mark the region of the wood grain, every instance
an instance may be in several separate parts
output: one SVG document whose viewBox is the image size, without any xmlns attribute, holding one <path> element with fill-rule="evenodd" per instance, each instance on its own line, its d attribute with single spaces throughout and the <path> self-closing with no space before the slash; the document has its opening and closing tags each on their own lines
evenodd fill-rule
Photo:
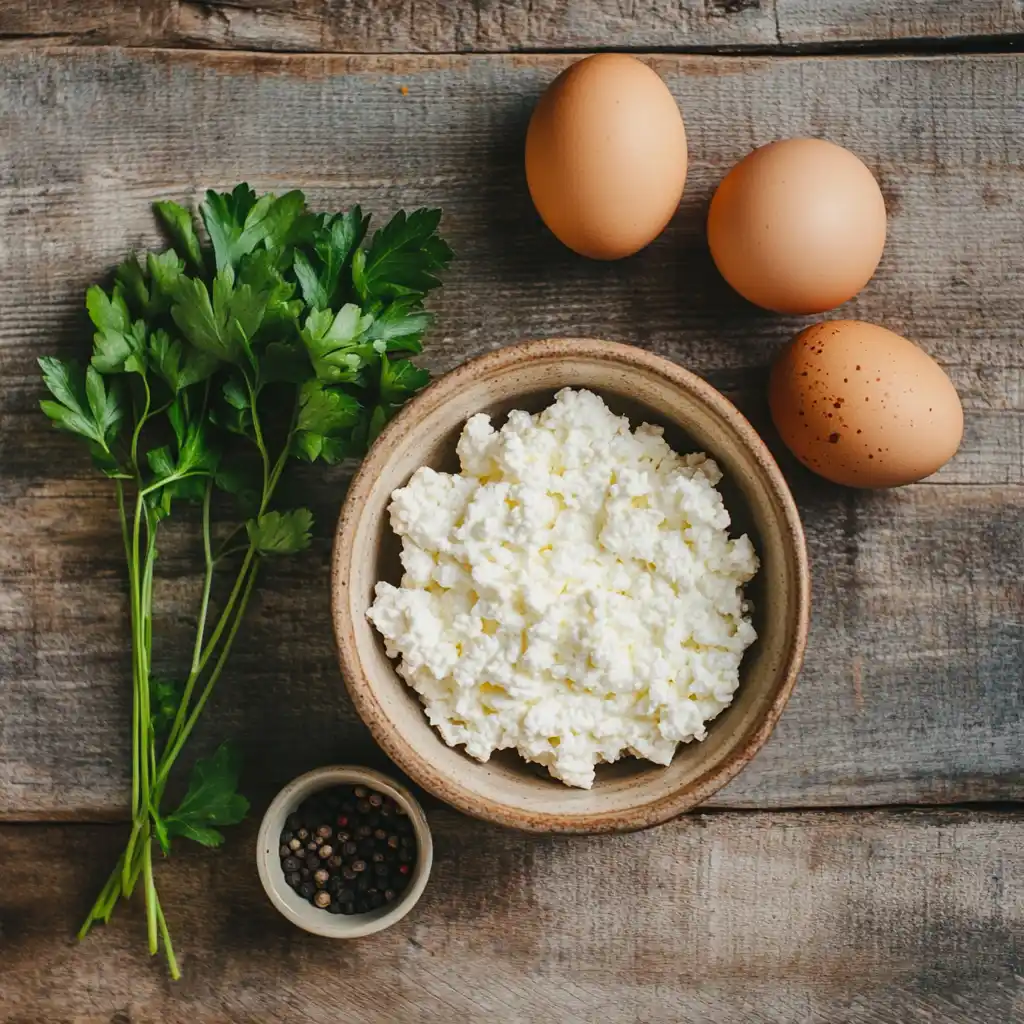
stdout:
<svg viewBox="0 0 1024 1024">
<path fill-rule="evenodd" d="M 387 932 L 354 943 L 334 943 L 299 932 L 274 911 L 260 888 L 252 862 L 253 827 L 239 827 L 221 852 L 180 848 L 156 875 L 186 977 L 175 986 L 146 955 L 140 907 L 120 908 L 113 922 L 78 946 L 71 937 L 90 893 L 123 836 L 120 828 L 82 827 L 1 827 L 0 949 L 4 962 L 0 1017 L 4 1024 L 212 1024 L 231 1020 L 443 1024 L 458 1020 L 594 1022 L 659 1024 L 695 1020 L 736 1024 L 893 1024 L 911 1020 L 942 1024 L 1019 1020 L 1024 1008 L 1019 972 L 1024 952 L 1024 818 L 992 812 L 710 814 L 634 836 L 565 840 L 518 836 L 440 811 L 432 814 L 436 866 L 423 899 L 410 916 Z M 49 868 L 44 878 L 37 867 L 42 849 Z"/>
<path fill-rule="evenodd" d="M 316 52 L 492 52 L 610 48 L 655 50 L 762 49 L 982 37 L 995 41 L 1024 32 L 1024 10 L 1016 0 L 701 0 L 661 0 L 640 3 L 617 0 L 420 0 L 164 0 L 0 0 L 0 38 L 11 44 L 58 41 L 79 45 L 176 46 L 226 49 Z"/>
<path fill-rule="evenodd" d="M 1024 361 L 1019 340 L 1024 304 L 1019 257 L 1024 239 L 1024 114 L 1019 57 L 940 59 L 730 59 L 666 57 L 654 61 L 686 111 L 693 157 L 681 214 L 662 238 L 635 259 L 605 266 L 576 258 L 547 236 L 528 203 L 521 171 L 522 132 L 534 99 L 567 60 L 559 57 L 289 57 L 90 49 L 11 53 L 0 63 L 0 741 L 0 818 L 120 818 L 126 802 L 129 688 L 122 572 L 111 496 L 74 442 L 47 429 L 38 410 L 37 355 L 84 350 L 83 289 L 129 248 L 157 244 L 150 201 L 249 178 L 259 188 L 305 187 L 315 203 L 338 207 L 359 199 L 380 211 L 430 202 L 446 208 L 444 227 L 458 254 L 437 309 L 428 362 L 440 371 L 484 350 L 524 338 L 576 334 L 633 342 L 686 364 L 734 397 L 779 453 L 805 519 L 814 569 L 815 618 L 806 669 L 773 741 L 718 802 L 763 807 L 1020 798 L 1024 752 L 1019 741 L 1024 680 Z M 968 410 L 965 448 L 932 482 L 885 494 L 849 492 L 813 479 L 780 452 L 762 400 L 767 363 L 782 341 L 808 321 L 760 314 L 729 293 L 710 265 L 701 230 L 707 199 L 726 169 L 754 144 L 793 134 L 823 134 L 853 147 L 880 177 L 890 213 L 890 239 L 879 275 L 841 314 L 877 321 L 918 340 L 949 369 Z M 348 473 L 299 470 L 291 486 L 317 515 L 317 541 L 310 555 L 268 572 L 250 624 L 212 708 L 200 745 L 234 732 L 254 764 L 250 791 L 265 797 L 281 778 L 330 759 L 378 759 L 342 692 L 329 631 L 327 548 Z M 180 666 L 195 605 L 198 556 L 194 530 L 175 523 L 162 544 L 157 591 L 159 669 Z"/>
</svg>

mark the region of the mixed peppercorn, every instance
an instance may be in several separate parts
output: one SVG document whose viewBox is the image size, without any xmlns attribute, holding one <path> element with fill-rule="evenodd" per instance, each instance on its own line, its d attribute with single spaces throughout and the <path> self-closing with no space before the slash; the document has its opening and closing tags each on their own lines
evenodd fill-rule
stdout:
<svg viewBox="0 0 1024 1024">
<path fill-rule="evenodd" d="M 286 881 L 298 894 L 318 908 L 337 914 L 359 914 L 374 910 L 397 900 L 410 881 L 418 852 L 413 827 L 403 808 L 389 797 L 362 785 L 345 785 L 314 794 L 287 818 L 280 840 L 280 858 Z"/>
</svg>

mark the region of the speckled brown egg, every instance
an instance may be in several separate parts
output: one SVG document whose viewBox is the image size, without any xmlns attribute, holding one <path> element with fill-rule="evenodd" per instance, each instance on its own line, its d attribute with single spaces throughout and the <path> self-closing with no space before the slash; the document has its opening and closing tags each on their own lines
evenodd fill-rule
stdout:
<svg viewBox="0 0 1024 1024">
<path fill-rule="evenodd" d="M 527 181 L 534 204 L 545 224 L 569 248 L 594 259 L 611 260 L 631 255 L 651 242 L 666 226 L 679 205 L 687 174 L 687 142 L 681 111 L 665 83 L 651 67 L 630 55 L 607 53 L 581 59 L 561 73 L 539 100 L 528 127 L 525 156 Z"/>
<path fill-rule="evenodd" d="M 945 371 L 917 345 L 887 329 L 861 321 L 839 320 L 820 323 L 803 330 L 780 354 L 771 371 L 769 399 L 773 420 L 784 442 L 805 466 L 831 481 L 848 486 L 874 488 L 903 485 L 932 474 L 956 453 L 963 434 L 963 413 L 959 396 Z"/>
<path fill-rule="evenodd" d="M 730 285 L 748 300 L 764 308 L 783 313 L 817 313 L 832 309 L 856 295 L 872 277 L 882 256 L 886 234 L 886 207 L 879 187 L 869 168 L 851 151 L 823 139 L 794 138 L 759 147 L 738 163 L 721 182 L 710 205 L 707 229 L 709 245 L 716 266 Z"/>
</svg>

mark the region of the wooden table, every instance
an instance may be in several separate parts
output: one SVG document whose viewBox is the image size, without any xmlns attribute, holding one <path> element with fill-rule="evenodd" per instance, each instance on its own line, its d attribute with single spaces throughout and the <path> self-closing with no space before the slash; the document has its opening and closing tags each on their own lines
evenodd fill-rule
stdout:
<svg viewBox="0 0 1024 1024">
<path fill-rule="evenodd" d="M 0 5 L 0 830 L 0 1019 L 11 1024 L 255 1021 L 412 1022 L 1006 1022 L 1024 1019 L 1024 745 L 1020 723 L 1024 686 L 1024 64 L 1024 13 L 1018 0 L 531 0 L 385 0 L 1 0 Z M 695 369 L 733 397 L 769 439 L 798 497 L 813 561 L 815 614 L 805 671 L 774 738 L 746 771 L 699 813 L 643 835 L 549 840 L 498 830 L 434 805 L 437 870 L 421 907 L 396 929 L 353 945 L 333 945 L 293 930 L 264 900 L 252 863 L 253 825 L 236 828 L 222 852 L 183 848 L 159 871 L 186 977 L 174 986 L 145 954 L 141 909 L 131 906 L 79 947 L 72 935 L 124 837 L 129 784 L 127 611 L 112 496 L 73 442 L 48 429 L 38 409 L 37 355 L 81 351 L 87 335 L 82 290 L 129 249 L 158 243 L 149 204 L 246 179 L 262 190 L 299 186 L 324 207 L 440 204 L 457 257 L 440 298 L 427 363 L 441 372 L 478 353 L 527 337 L 580 334 L 633 342 Z M 841 314 L 879 322 L 916 339 L 950 371 L 968 414 L 964 446 L 954 461 L 928 482 L 889 492 L 855 493 L 810 477 L 781 449 L 765 415 L 765 370 L 775 350 L 807 320 L 762 315 L 733 296 L 711 268 L 701 227 L 709 196 L 728 167 L 756 144 L 796 134 L 823 135 L 855 149 L 880 178 L 890 215 L 890 237 L 877 278 Z M 635 259 L 604 266 L 573 257 L 542 229 L 526 195 L 521 165 L 524 126 L 540 90 L 581 50 L 622 47 L 647 53 L 684 108 L 693 161 L 682 210 L 665 235 Z M 349 471 L 299 473 L 293 487 L 318 515 L 313 552 L 269 574 L 195 749 L 231 733 L 244 748 L 255 819 L 278 786 L 302 770 L 334 760 L 383 761 L 343 693 L 328 622 L 327 567 L 332 527 Z M 198 582 L 192 535 L 179 525 L 164 540 L 157 587 L 161 664 L 180 664 Z"/>
</svg>

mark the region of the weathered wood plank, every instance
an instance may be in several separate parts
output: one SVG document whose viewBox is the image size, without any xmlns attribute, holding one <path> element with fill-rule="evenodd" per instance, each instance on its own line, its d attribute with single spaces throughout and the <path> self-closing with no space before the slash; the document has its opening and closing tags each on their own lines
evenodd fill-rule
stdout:
<svg viewBox="0 0 1024 1024">
<path fill-rule="evenodd" d="M 263 895 L 252 862 L 253 828 L 239 827 L 219 853 L 182 846 L 157 875 L 186 978 L 175 986 L 165 980 L 160 963 L 147 958 L 140 907 L 130 907 L 78 946 L 70 936 L 123 836 L 120 829 L 82 826 L 0 828 L 0 924 L 4 966 L 0 1018 L 5 1024 L 211 1023 L 229 1020 L 444 1024 L 459 1020 L 663 1023 L 691 1020 L 737 1024 L 885 1024 L 913 1020 L 944 1024 L 1019 1020 L 1024 1008 L 1019 969 L 1024 955 L 1024 818 L 1018 813 L 701 814 L 648 834 L 594 839 L 542 839 L 504 832 L 441 811 L 431 814 L 436 846 L 435 872 L 419 907 L 394 929 L 355 943 L 335 943 L 300 933 L 276 913 Z"/>
<path fill-rule="evenodd" d="M 445 230 L 459 253 L 441 298 L 428 360 L 436 371 L 521 337 L 586 334 L 634 342 L 687 364 L 733 395 L 773 443 L 762 396 L 766 364 L 782 340 L 807 321 L 759 314 L 730 294 L 711 267 L 701 229 L 708 197 L 727 167 L 755 143 L 790 134 L 824 134 L 854 147 L 880 175 L 891 214 L 890 242 L 877 279 L 842 314 L 879 321 L 918 339 L 948 367 L 964 397 L 968 428 L 963 452 L 930 483 L 887 494 L 850 493 L 813 479 L 782 456 L 806 520 L 815 573 L 815 620 L 807 667 L 775 740 L 717 801 L 728 805 L 787 806 L 1018 798 L 1024 762 L 1019 736 L 1024 678 L 1024 360 L 1019 343 L 1024 304 L 1020 262 L 1024 233 L 1024 117 L 1017 57 L 915 60 L 661 58 L 656 62 L 688 114 L 692 175 L 680 216 L 661 240 L 635 259 L 607 266 L 572 257 L 544 232 L 528 204 L 521 172 L 522 131 L 532 103 L 565 58 L 310 58 L 92 50 L 7 55 L 0 67 L 0 538 L 0 818 L 121 817 L 126 798 L 128 686 L 123 586 L 111 497 L 72 441 L 48 430 L 37 412 L 36 355 L 82 349 L 82 289 L 130 247 L 156 244 L 149 202 L 248 177 L 258 187 L 304 186 L 316 202 L 337 207 L 359 199 L 382 211 L 430 201 L 446 208 Z M 329 538 L 347 476 L 300 471 L 294 486 L 318 517 L 313 553 L 268 577 L 247 634 L 211 713 L 204 740 L 234 731 L 253 762 L 252 793 L 267 795 L 278 775 L 341 757 L 373 759 L 373 746 L 343 695 L 333 656 L 326 588 Z M 197 553 L 183 526 L 173 526 L 162 547 L 157 603 L 162 620 L 161 669 L 180 664 L 194 601 Z"/>
<path fill-rule="evenodd" d="M 655 50 L 759 49 L 844 43 L 878 43 L 908 40 L 1011 36 L 1024 31 L 1024 11 L 1015 0 L 971 0 L 961 3 L 937 0 L 663 0 L 641 3 L 601 0 L 477 0 L 471 4 L 448 0 L 269 0 L 1 0 L 0 37 L 12 42 L 42 40 L 86 45 L 177 46 L 228 49 L 314 52 L 498 52 L 540 50 L 581 50 L 612 47 Z"/>
</svg>

